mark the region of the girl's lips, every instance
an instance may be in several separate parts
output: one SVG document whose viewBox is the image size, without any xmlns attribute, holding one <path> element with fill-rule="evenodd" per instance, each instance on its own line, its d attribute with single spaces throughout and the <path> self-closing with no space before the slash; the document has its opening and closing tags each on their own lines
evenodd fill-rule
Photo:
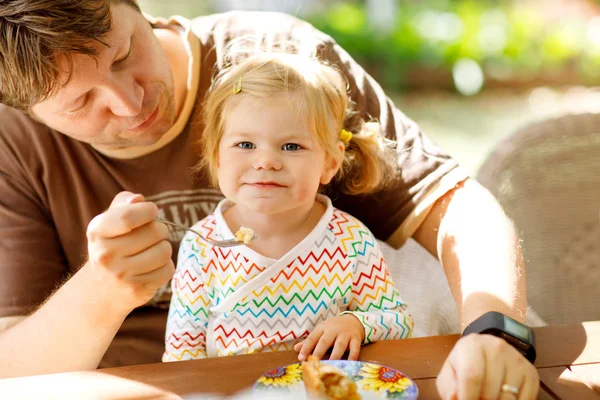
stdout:
<svg viewBox="0 0 600 400">
<path fill-rule="evenodd" d="M 249 183 L 249 185 L 258 188 L 262 188 L 266 189 L 271 188 L 281 188 L 285 186 L 279 184 L 275 182 L 256 182 L 254 183 Z"/>
</svg>

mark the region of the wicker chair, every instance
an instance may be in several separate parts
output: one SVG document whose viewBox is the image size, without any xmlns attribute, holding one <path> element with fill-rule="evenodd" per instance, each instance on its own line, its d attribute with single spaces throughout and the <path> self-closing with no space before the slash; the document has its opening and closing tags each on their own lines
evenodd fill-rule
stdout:
<svg viewBox="0 0 600 400">
<path fill-rule="evenodd" d="M 600 114 L 577 114 L 539 122 L 521 129 L 497 145 L 479 170 L 476 178 L 492 192 L 503 206 L 508 216 L 513 219 L 522 238 L 524 256 L 527 263 L 527 277 L 528 301 L 541 317 L 549 323 L 574 323 L 586 320 L 600 320 Z"/>
</svg>

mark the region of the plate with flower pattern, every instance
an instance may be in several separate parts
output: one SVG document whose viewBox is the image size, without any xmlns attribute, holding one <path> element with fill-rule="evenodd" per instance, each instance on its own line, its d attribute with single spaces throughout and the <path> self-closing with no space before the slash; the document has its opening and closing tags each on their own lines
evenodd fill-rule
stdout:
<svg viewBox="0 0 600 400">
<path fill-rule="evenodd" d="M 398 370 L 374 363 L 358 361 L 338 360 L 323 360 L 322 363 L 334 366 L 344 371 L 352 381 L 356 383 L 358 391 L 363 399 L 418 399 L 418 389 L 413 380 Z M 280 367 L 266 372 L 258 378 L 253 387 L 253 394 L 260 395 L 286 396 L 287 399 L 290 394 L 294 399 L 306 399 L 306 394 L 302 378 L 302 367 L 301 362 Z"/>
</svg>

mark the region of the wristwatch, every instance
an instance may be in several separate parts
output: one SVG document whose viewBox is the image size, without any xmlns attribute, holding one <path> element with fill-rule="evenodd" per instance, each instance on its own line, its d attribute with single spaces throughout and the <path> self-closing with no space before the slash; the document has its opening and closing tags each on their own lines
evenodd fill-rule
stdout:
<svg viewBox="0 0 600 400">
<path fill-rule="evenodd" d="M 472 333 L 489 334 L 502 338 L 524 355 L 532 364 L 536 360 L 535 339 L 533 329 L 517 321 L 498 312 L 492 311 L 484 314 L 469 324 L 462 333 L 462 337 Z"/>
</svg>

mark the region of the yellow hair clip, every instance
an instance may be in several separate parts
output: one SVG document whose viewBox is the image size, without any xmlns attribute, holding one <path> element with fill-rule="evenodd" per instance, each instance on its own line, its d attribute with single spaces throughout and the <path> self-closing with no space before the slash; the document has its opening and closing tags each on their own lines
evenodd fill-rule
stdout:
<svg viewBox="0 0 600 400">
<path fill-rule="evenodd" d="M 234 82 L 233 90 L 233 94 L 236 94 L 242 91 L 242 77 L 241 75 L 235 83 Z"/>
<path fill-rule="evenodd" d="M 351 140 L 353 135 L 352 132 L 342 128 L 340 135 L 340 140 L 346 144 L 350 144 L 349 143 Z"/>
</svg>

